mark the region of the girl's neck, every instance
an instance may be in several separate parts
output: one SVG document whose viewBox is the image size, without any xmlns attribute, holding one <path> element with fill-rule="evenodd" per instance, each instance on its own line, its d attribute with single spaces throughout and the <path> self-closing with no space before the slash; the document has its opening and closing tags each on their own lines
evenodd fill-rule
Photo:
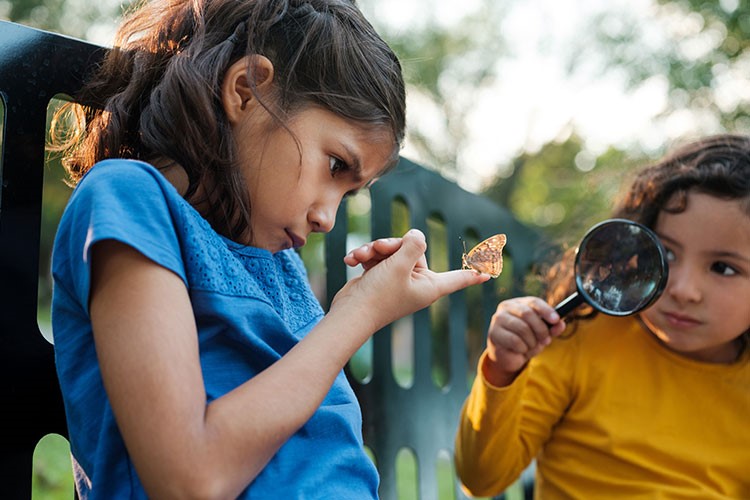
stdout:
<svg viewBox="0 0 750 500">
<path fill-rule="evenodd" d="M 175 161 L 165 157 L 150 159 L 150 163 L 162 173 L 165 177 L 175 188 L 181 196 L 185 197 L 189 186 L 189 178 L 184 168 Z M 187 201 L 205 218 L 211 203 L 205 191 L 212 192 L 211 188 L 207 190 L 202 186 L 199 186 L 197 190 Z M 245 245 L 252 245 L 252 232 L 248 226 L 240 235 L 230 238 L 238 243 Z"/>
<path fill-rule="evenodd" d="M 738 351 L 735 361 L 739 361 L 741 359 L 748 348 L 748 341 L 750 338 L 750 332 L 746 332 L 737 339 Z"/>
<path fill-rule="evenodd" d="M 185 170 L 176 162 L 168 158 L 161 157 L 152 160 L 150 163 L 162 173 L 165 177 L 175 188 L 181 196 L 184 196 L 187 191 L 189 184 L 189 179 Z"/>
</svg>

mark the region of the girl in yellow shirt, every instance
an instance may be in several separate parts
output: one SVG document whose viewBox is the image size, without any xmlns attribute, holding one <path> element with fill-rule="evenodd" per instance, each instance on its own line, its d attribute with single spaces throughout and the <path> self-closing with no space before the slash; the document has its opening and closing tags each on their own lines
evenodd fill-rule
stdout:
<svg viewBox="0 0 750 500">
<path fill-rule="evenodd" d="M 687 144 L 655 165 L 641 171 L 614 215 L 644 224 L 655 231 L 668 251 L 669 279 L 663 294 L 652 306 L 634 317 L 610 317 L 581 308 L 566 319 L 560 318 L 551 305 L 574 289 L 571 266 L 559 264 L 546 301 L 535 297 L 514 298 L 500 303 L 489 326 L 486 350 L 480 358 L 477 377 L 463 409 L 456 439 L 456 468 L 467 493 L 485 496 L 500 493 L 536 458 L 535 497 L 546 499 L 638 498 L 681 499 L 750 499 L 750 350 L 747 346 L 750 333 L 750 137 L 722 135 Z"/>
</svg>

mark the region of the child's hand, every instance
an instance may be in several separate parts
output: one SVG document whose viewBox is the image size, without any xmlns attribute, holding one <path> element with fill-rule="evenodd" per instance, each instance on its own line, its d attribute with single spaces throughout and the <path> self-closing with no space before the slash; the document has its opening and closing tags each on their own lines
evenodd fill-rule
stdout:
<svg viewBox="0 0 750 500">
<path fill-rule="evenodd" d="M 401 238 L 384 238 L 362 246 L 349 253 L 344 260 L 350 266 L 361 264 L 365 270 L 362 275 L 349 281 L 335 297 L 331 306 L 331 312 L 346 310 L 359 322 L 365 322 L 371 334 L 395 320 L 428 306 L 441 297 L 471 285 L 482 283 L 490 279 L 489 275 L 482 275 L 474 271 L 460 270 L 436 273 L 428 268 L 425 255 L 426 245 L 424 234 L 417 230 L 411 230 Z"/>
<path fill-rule="evenodd" d="M 565 321 L 559 317 L 554 308 L 538 297 L 520 297 L 501 302 L 492 318 L 488 332 L 485 362 L 481 368 L 486 379 L 493 385 L 501 387 L 510 384 L 530 359 L 544 350 L 551 342 L 553 337 L 559 336 L 566 328 Z"/>
</svg>

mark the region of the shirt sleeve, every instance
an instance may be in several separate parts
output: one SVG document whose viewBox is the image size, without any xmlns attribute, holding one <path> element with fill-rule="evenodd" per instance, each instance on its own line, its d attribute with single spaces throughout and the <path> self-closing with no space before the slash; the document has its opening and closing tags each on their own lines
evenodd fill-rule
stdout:
<svg viewBox="0 0 750 500">
<path fill-rule="evenodd" d="M 470 393 L 462 409 L 455 444 L 455 458 L 457 471 L 465 489 L 474 496 L 489 496 L 499 494 L 515 481 L 537 455 L 549 437 L 554 426 L 564 414 L 573 396 L 572 383 L 575 373 L 575 336 L 569 339 L 558 339 L 532 361 L 508 387 L 493 387 L 484 377 L 479 368 Z M 486 356 L 485 352 L 479 360 L 480 368 Z"/>
<path fill-rule="evenodd" d="M 74 191 L 61 221 L 56 239 L 56 253 L 53 257 L 54 270 L 58 277 L 57 282 L 69 285 L 69 292 L 87 314 L 90 285 L 90 259 L 92 245 L 104 240 L 116 240 L 128 245 L 156 263 L 172 271 L 187 283 L 186 274 L 181 255 L 178 228 L 179 213 L 176 203 L 179 194 L 156 169 L 144 163 L 124 160 L 111 160 L 99 163 L 82 179 Z"/>
</svg>

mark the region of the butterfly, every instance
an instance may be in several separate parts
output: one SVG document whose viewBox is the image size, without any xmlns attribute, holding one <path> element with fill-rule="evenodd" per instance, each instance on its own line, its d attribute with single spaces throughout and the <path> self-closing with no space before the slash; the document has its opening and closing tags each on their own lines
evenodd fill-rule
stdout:
<svg viewBox="0 0 750 500">
<path fill-rule="evenodd" d="M 473 270 L 482 273 L 488 274 L 496 279 L 502 272 L 503 266 L 502 250 L 508 240 L 505 234 L 497 234 L 479 243 L 468 252 L 462 255 L 462 269 Z"/>
</svg>

